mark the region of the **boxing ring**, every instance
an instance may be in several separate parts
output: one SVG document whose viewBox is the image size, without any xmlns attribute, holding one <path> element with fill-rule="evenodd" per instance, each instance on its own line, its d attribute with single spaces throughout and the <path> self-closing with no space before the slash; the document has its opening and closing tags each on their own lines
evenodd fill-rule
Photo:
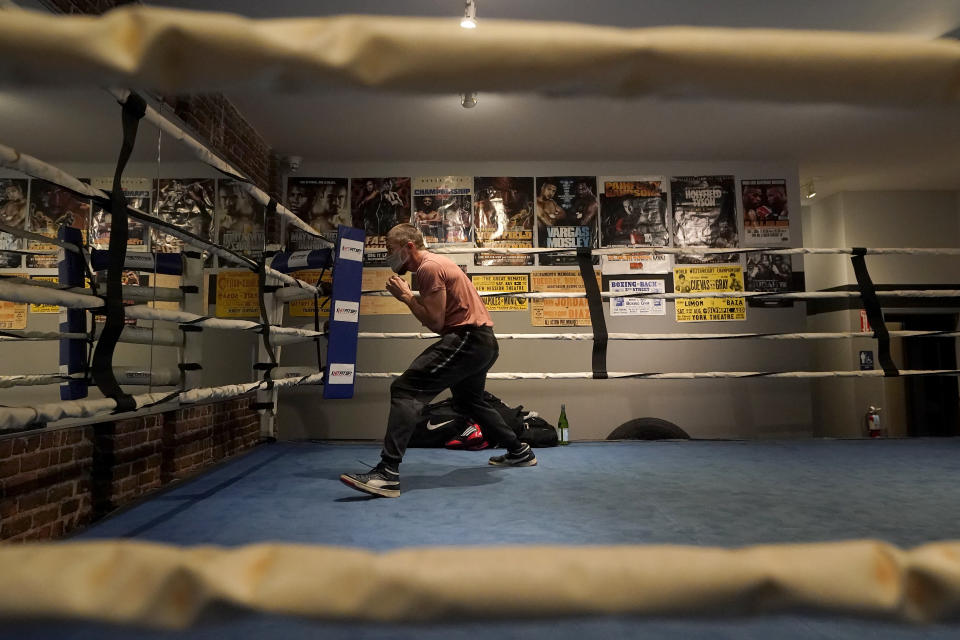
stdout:
<svg viewBox="0 0 960 640">
<path fill-rule="evenodd" d="M 955 621 L 960 615 L 960 543 L 950 541 L 947 500 L 932 507 L 933 538 L 899 537 L 834 541 L 816 535 L 806 544 L 789 544 L 789 531 L 769 544 L 742 547 L 733 540 L 687 537 L 685 545 L 631 535 L 586 537 L 584 528 L 552 540 L 523 538 L 512 545 L 492 534 L 467 548 L 349 546 L 350 536 L 241 536 L 205 547 L 171 534 L 155 542 L 130 540 L 153 526 L 102 523 L 108 539 L 0 546 L 0 619 L 29 621 L 57 618 L 181 629 L 222 610 L 309 617 L 333 623 L 448 623 L 455 621 L 547 619 L 558 616 L 723 616 L 804 612 L 918 623 Z M 476 31 L 476 55 L 440 55 L 417 48 L 427 32 L 441 49 L 462 49 L 462 35 L 443 20 L 348 18 L 264 21 L 136 7 L 109 12 L 102 17 L 56 17 L 9 11 L 0 22 L 0 47 L 9 61 L 0 66 L 0 83 L 130 86 L 179 91 L 241 87 L 302 92 L 318 84 L 425 92 L 457 88 L 466 69 L 476 90 L 570 92 L 620 96 L 767 97 L 749 81 L 750 73 L 776 69 L 778 99 L 877 104 L 958 104 L 960 44 L 883 36 L 690 29 L 621 30 L 570 25 L 496 23 Z M 67 228 L 58 237 L 59 283 L 0 278 L 0 300 L 60 305 L 65 314 L 59 332 L 4 331 L 0 341 L 59 340 L 62 356 L 58 373 L 0 376 L 0 387 L 60 384 L 62 402 L 0 408 L 0 435 L 77 418 L 103 418 L 256 393 L 262 435 L 273 436 L 279 388 L 320 386 L 316 401 L 351 397 L 355 378 L 393 378 L 400 373 L 354 370 L 357 340 L 430 340 L 427 333 L 360 333 L 356 321 L 339 316 L 337 305 L 384 293 L 360 290 L 363 231 L 341 226 L 335 246 L 307 252 L 279 251 L 269 262 L 250 259 L 129 206 L 119 186 L 140 119 L 145 119 L 191 149 L 200 160 L 239 182 L 262 206 L 313 237 L 319 234 L 128 89 L 110 93 L 122 106 L 124 145 L 109 194 L 0 141 L 0 166 L 52 182 L 111 211 L 115 230 L 108 255 L 95 255 Z M 776 300 L 859 299 L 874 329 L 870 332 L 657 334 L 606 332 L 602 300 L 637 295 L 663 299 L 731 297 L 730 293 L 608 294 L 584 276 L 585 294 L 485 292 L 495 297 L 586 298 L 592 322 L 591 333 L 500 334 L 499 340 L 592 341 L 590 370 L 562 372 L 494 372 L 490 379 L 658 379 L 958 376 L 960 370 L 902 370 L 888 352 L 890 339 L 958 336 L 959 332 L 887 330 L 883 303 L 908 298 L 960 299 L 960 289 L 876 291 L 865 262 L 872 255 L 960 255 L 960 248 L 713 248 L 637 247 L 649 253 L 850 255 L 858 291 L 734 294 Z M 841 340 L 875 338 L 881 369 L 868 371 L 608 371 L 605 357 L 609 342 L 655 340 Z M 162 229 L 192 247 L 174 264 L 161 267 L 183 276 L 185 286 L 156 293 L 120 283 L 121 269 L 145 267 L 125 257 L 127 219 Z M 205 253 L 259 274 L 260 322 L 213 318 L 198 312 Z M 198 349 L 206 328 L 257 333 L 261 339 L 251 381 L 200 388 Z M 268 447 L 196 481 L 215 494 L 278 459 L 305 451 L 285 442 Z M 142 372 L 113 363 L 113 348 L 121 341 L 179 349 L 178 370 Z M 281 326 L 284 304 L 306 297 L 333 299 L 325 327 L 317 316 L 312 329 Z M 317 342 L 317 369 L 292 372 L 278 365 L 282 345 Z M 625 248 L 588 250 L 440 249 L 442 253 L 575 253 L 582 275 L 593 274 L 592 257 Z M 587 445 L 543 453 L 544 465 L 592 474 L 575 460 Z M 332 287 L 296 280 L 288 272 L 306 266 L 332 269 Z M 527 480 L 512 472 L 490 481 L 485 470 L 467 473 L 466 484 L 508 483 L 516 493 Z M 533 483 L 548 500 L 534 513 L 561 515 L 566 501 L 541 480 Z M 426 459 L 411 453 L 421 484 L 455 472 L 430 470 Z M 382 518 L 403 518 L 405 509 L 346 501 Z M 133 396 L 120 387 L 139 381 L 169 389 Z M 376 526 L 358 508 L 322 512 Z M 123 317 L 166 323 L 172 328 L 124 328 Z M 106 292 L 84 286 L 84 276 L 106 271 Z M 177 51 L 199 45 L 207 54 L 185 66 Z M 322 447 L 317 452 L 339 465 L 350 448 Z M 84 314 L 101 309 L 108 320 L 98 332 Z M 139 304 L 161 299 L 182 304 L 180 312 Z M 150 254 L 146 268 L 160 271 L 161 256 Z M 410 504 L 442 519 L 423 499 Z M 574 535 L 608 544 L 574 545 Z M 671 80 L 681 68 L 688 84 L 680 87 Z M 324 473 L 300 460 L 302 474 Z M 602 66 L 612 72 L 596 78 L 590 72 Z M 349 528 L 342 520 L 316 526 Z M 95 384 L 104 398 L 86 397 Z M 494 566 L 525 568 L 504 574 Z M 465 466 L 476 460 L 457 452 Z M 568 35 L 554 46 L 558 29 Z M 949 461 L 935 467 L 947 475 Z"/>
</svg>

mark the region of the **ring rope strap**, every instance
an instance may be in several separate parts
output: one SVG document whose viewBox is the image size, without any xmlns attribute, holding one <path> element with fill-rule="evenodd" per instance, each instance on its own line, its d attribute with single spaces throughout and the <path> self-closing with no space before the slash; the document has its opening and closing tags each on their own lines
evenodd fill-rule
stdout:
<svg viewBox="0 0 960 640">
<path fill-rule="evenodd" d="M 113 359 L 115 348 L 123 329 L 125 317 L 123 308 L 122 275 L 126 254 L 128 234 L 127 200 L 122 189 L 122 175 L 134 147 L 139 123 L 145 114 L 146 103 L 139 95 L 132 93 L 121 107 L 122 117 L 123 139 L 114 176 L 110 200 L 112 221 L 109 245 L 110 260 L 107 272 L 107 291 L 105 300 L 106 320 L 93 353 L 91 370 L 95 383 L 104 396 L 114 399 L 117 404 L 116 411 L 121 413 L 136 409 L 135 400 L 122 390 L 113 372 Z"/>
<path fill-rule="evenodd" d="M 607 354 L 608 337 L 600 288 L 594 272 L 590 250 L 586 248 L 577 250 L 577 261 L 584 286 L 587 300 L 593 334 L 592 363 L 594 378 L 601 379 L 606 378 Z"/>
<path fill-rule="evenodd" d="M 859 290 L 861 294 L 861 301 L 877 342 L 878 360 L 886 376 L 895 377 L 899 374 L 890 352 L 890 338 L 876 290 L 868 272 L 865 262 L 866 248 L 854 249 L 854 254 L 851 259 Z"/>
<path fill-rule="evenodd" d="M 269 357 L 269 363 L 261 367 L 263 371 L 262 381 L 268 390 L 273 389 L 273 383 L 271 374 L 273 368 L 277 367 L 277 360 L 274 348 L 270 340 L 270 335 L 271 327 L 268 312 L 265 301 L 266 274 L 265 263 L 261 262 L 257 271 L 258 281 L 258 302 L 262 328 L 260 332 L 262 344 Z M 274 409 L 273 404 L 270 402 L 270 410 Z"/>
</svg>

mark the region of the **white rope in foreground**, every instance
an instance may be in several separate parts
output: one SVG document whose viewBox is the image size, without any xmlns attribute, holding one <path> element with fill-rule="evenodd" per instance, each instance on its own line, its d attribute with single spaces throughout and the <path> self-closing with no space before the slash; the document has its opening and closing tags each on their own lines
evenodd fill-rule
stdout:
<svg viewBox="0 0 960 640">
<path fill-rule="evenodd" d="M 662 617 L 775 615 L 800 612 L 921 623 L 956 620 L 960 615 L 960 541 L 942 541 L 907 550 L 873 540 L 754 546 L 735 549 L 669 545 L 563 546 L 522 545 L 462 548 L 418 547 L 381 552 L 355 548 L 314 545 L 258 544 L 239 547 L 182 547 L 127 540 L 101 540 L 0 546 L 0 619 L 44 621 L 63 618 L 181 629 L 223 606 L 270 615 L 293 615 L 338 622 L 431 623 L 489 619 L 493 610 L 500 621 L 619 615 Z M 491 567 L 525 567 L 507 580 Z"/>
<path fill-rule="evenodd" d="M 0 430 L 21 429 L 33 424 L 46 423 L 69 418 L 84 418 L 100 416 L 116 409 L 116 400 L 107 398 L 66 401 L 30 406 L 0 407 Z M 238 397 L 264 387 L 267 383 L 260 381 L 256 382 L 235 384 L 170 393 L 158 393 L 140 394 L 132 396 L 136 410 L 161 403 L 165 406 L 169 403 L 171 410 L 180 405 Z M 313 375 L 288 377 L 272 380 L 275 387 L 284 388 L 302 385 L 322 384 L 323 373 L 311 374 Z"/>
<path fill-rule="evenodd" d="M 607 334 L 608 340 L 713 340 L 736 339 L 797 340 L 835 339 L 852 338 L 874 338 L 874 332 L 810 332 L 788 333 L 652 333 L 648 334 L 638 333 L 611 332 Z M 571 341 L 592 341 L 595 336 L 591 333 L 497 333 L 495 337 L 499 340 L 548 340 Z M 439 334 L 427 332 L 358 332 L 358 339 L 439 339 Z M 951 332 L 937 331 L 900 331 L 888 331 L 889 337 L 960 337 L 960 331 Z"/>
<path fill-rule="evenodd" d="M 0 144 L 0 166 L 4 166 L 36 178 L 43 179 L 78 193 L 82 193 L 92 198 L 109 198 L 107 193 L 84 183 L 71 175 L 28 154 L 23 154 L 8 146 Z M 153 215 L 132 207 L 127 207 L 144 218 L 137 219 L 144 224 L 162 229 L 164 233 L 176 237 L 191 246 L 197 246 L 198 240 L 179 230 L 175 226 L 164 224 Z M 322 296 L 322 292 L 312 285 L 269 267 L 265 267 L 266 274 L 288 285 L 299 287 Z M 202 248 L 227 261 L 249 269 L 249 263 L 221 247 L 211 242 L 204 242 Z M 52 242 L 57 239 L 46 239 Z M 156 224 L 149 221 L 157 220 Z"/>
<path fill-rule="evenodd" d="M 10 68 L 0 79 L 7 84 L 60 87 L 72 85 L 150 87 L 169 94 L 240 89 L 314 93 L 342 87 L 433 94 L 463 92 L 465 77 L 473 90 L 484 92 L 531 92 L 697 99 L 708 98 L 881 105 L 956 105 L 960 45 L 951 39 L 857 32 L 675 27 L 629 29 L 569 23 L 483 19 L 482 27 L 465 34 L 455 19 L 349 15 L 323 18 L 249 19 L 233 14 L 185 11 L 130 5 L 95 16 L 52 16 L 30 11 L 8 11 L 0 25 L 0 56 Z"/>
<path fill-rule="evenodd" d="M 744 372 L 726 371 L 653 373 L 631 372 L 607 372 L 607 379 L 652 379 L 675 380 L 739 378 L 786 378 L 805 379 L 837 377 L 842 378 L 864 377 L 869 378 L 884 377 L 884 370 L 852 371 L 800 371 L 778 372 Z M 487 374 L 486 379 L 509 380 L 554 379 L 594 379 L 593 372 L 502 372 Z M 953 376 L 960 376 L 960 370 L 900 370 L 899 376 L 932 376 L 936 375 Z M 388 379 L 400 377 L 403 372 L 358 372 L 354 375 L 359 378 Z"/>
</svg>

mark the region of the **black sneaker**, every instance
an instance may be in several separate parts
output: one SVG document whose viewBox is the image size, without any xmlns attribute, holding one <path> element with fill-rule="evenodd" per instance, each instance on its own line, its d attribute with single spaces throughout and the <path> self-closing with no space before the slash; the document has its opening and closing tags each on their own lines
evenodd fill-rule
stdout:
<svg viewBox="0 0 960 640">
<path fill-rule="evenodd" d="M 529 444 L 524 443 L 521 449 L 515 452 L 509 452 L 503 455 L 491 457 L 489 460 L 489 465 L 500 466 L 516 466 L 520 467 L 533 466 L 537 465 L 537 459 Z"/>
<path fill-rule="evenodd" d="M 348 486 L 359 491 L 378 496 L 392 498 L 398 498 L 400 494 L 400 488 L 399 473 L 390 470 L 380 464 L 368 473 L 346 474 L 340 475 L 340 480 Z"/>
</svg>

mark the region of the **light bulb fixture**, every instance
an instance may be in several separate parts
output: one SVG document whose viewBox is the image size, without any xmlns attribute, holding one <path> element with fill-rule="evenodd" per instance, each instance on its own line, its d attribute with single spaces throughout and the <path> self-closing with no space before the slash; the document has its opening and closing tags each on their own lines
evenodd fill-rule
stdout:
<svg viewBox="0 0 960 640">
<path fill-rule="evenodd" d="M 476 16 L 476 7 L 475 0 L 466 0 L 465 3 L 464 16 L 460 23 L 460 26 L 465 29 L 474 29 L 477 27 Z"/>
<path fill-rule="evenodd" d="M 461 102 L 461 106 L 465 108 L 472 108 L 476 106 L 478 102 L 478 92 L 468 92 L 460 94 Z"/>
<path fill-rule="evenodd" d="M 814 182 L 812 179 L 802 185 L 801 190 L 802 195 L 806 199 L 810 199 L 814 198 L 817 194 Z"/>
</svg>

